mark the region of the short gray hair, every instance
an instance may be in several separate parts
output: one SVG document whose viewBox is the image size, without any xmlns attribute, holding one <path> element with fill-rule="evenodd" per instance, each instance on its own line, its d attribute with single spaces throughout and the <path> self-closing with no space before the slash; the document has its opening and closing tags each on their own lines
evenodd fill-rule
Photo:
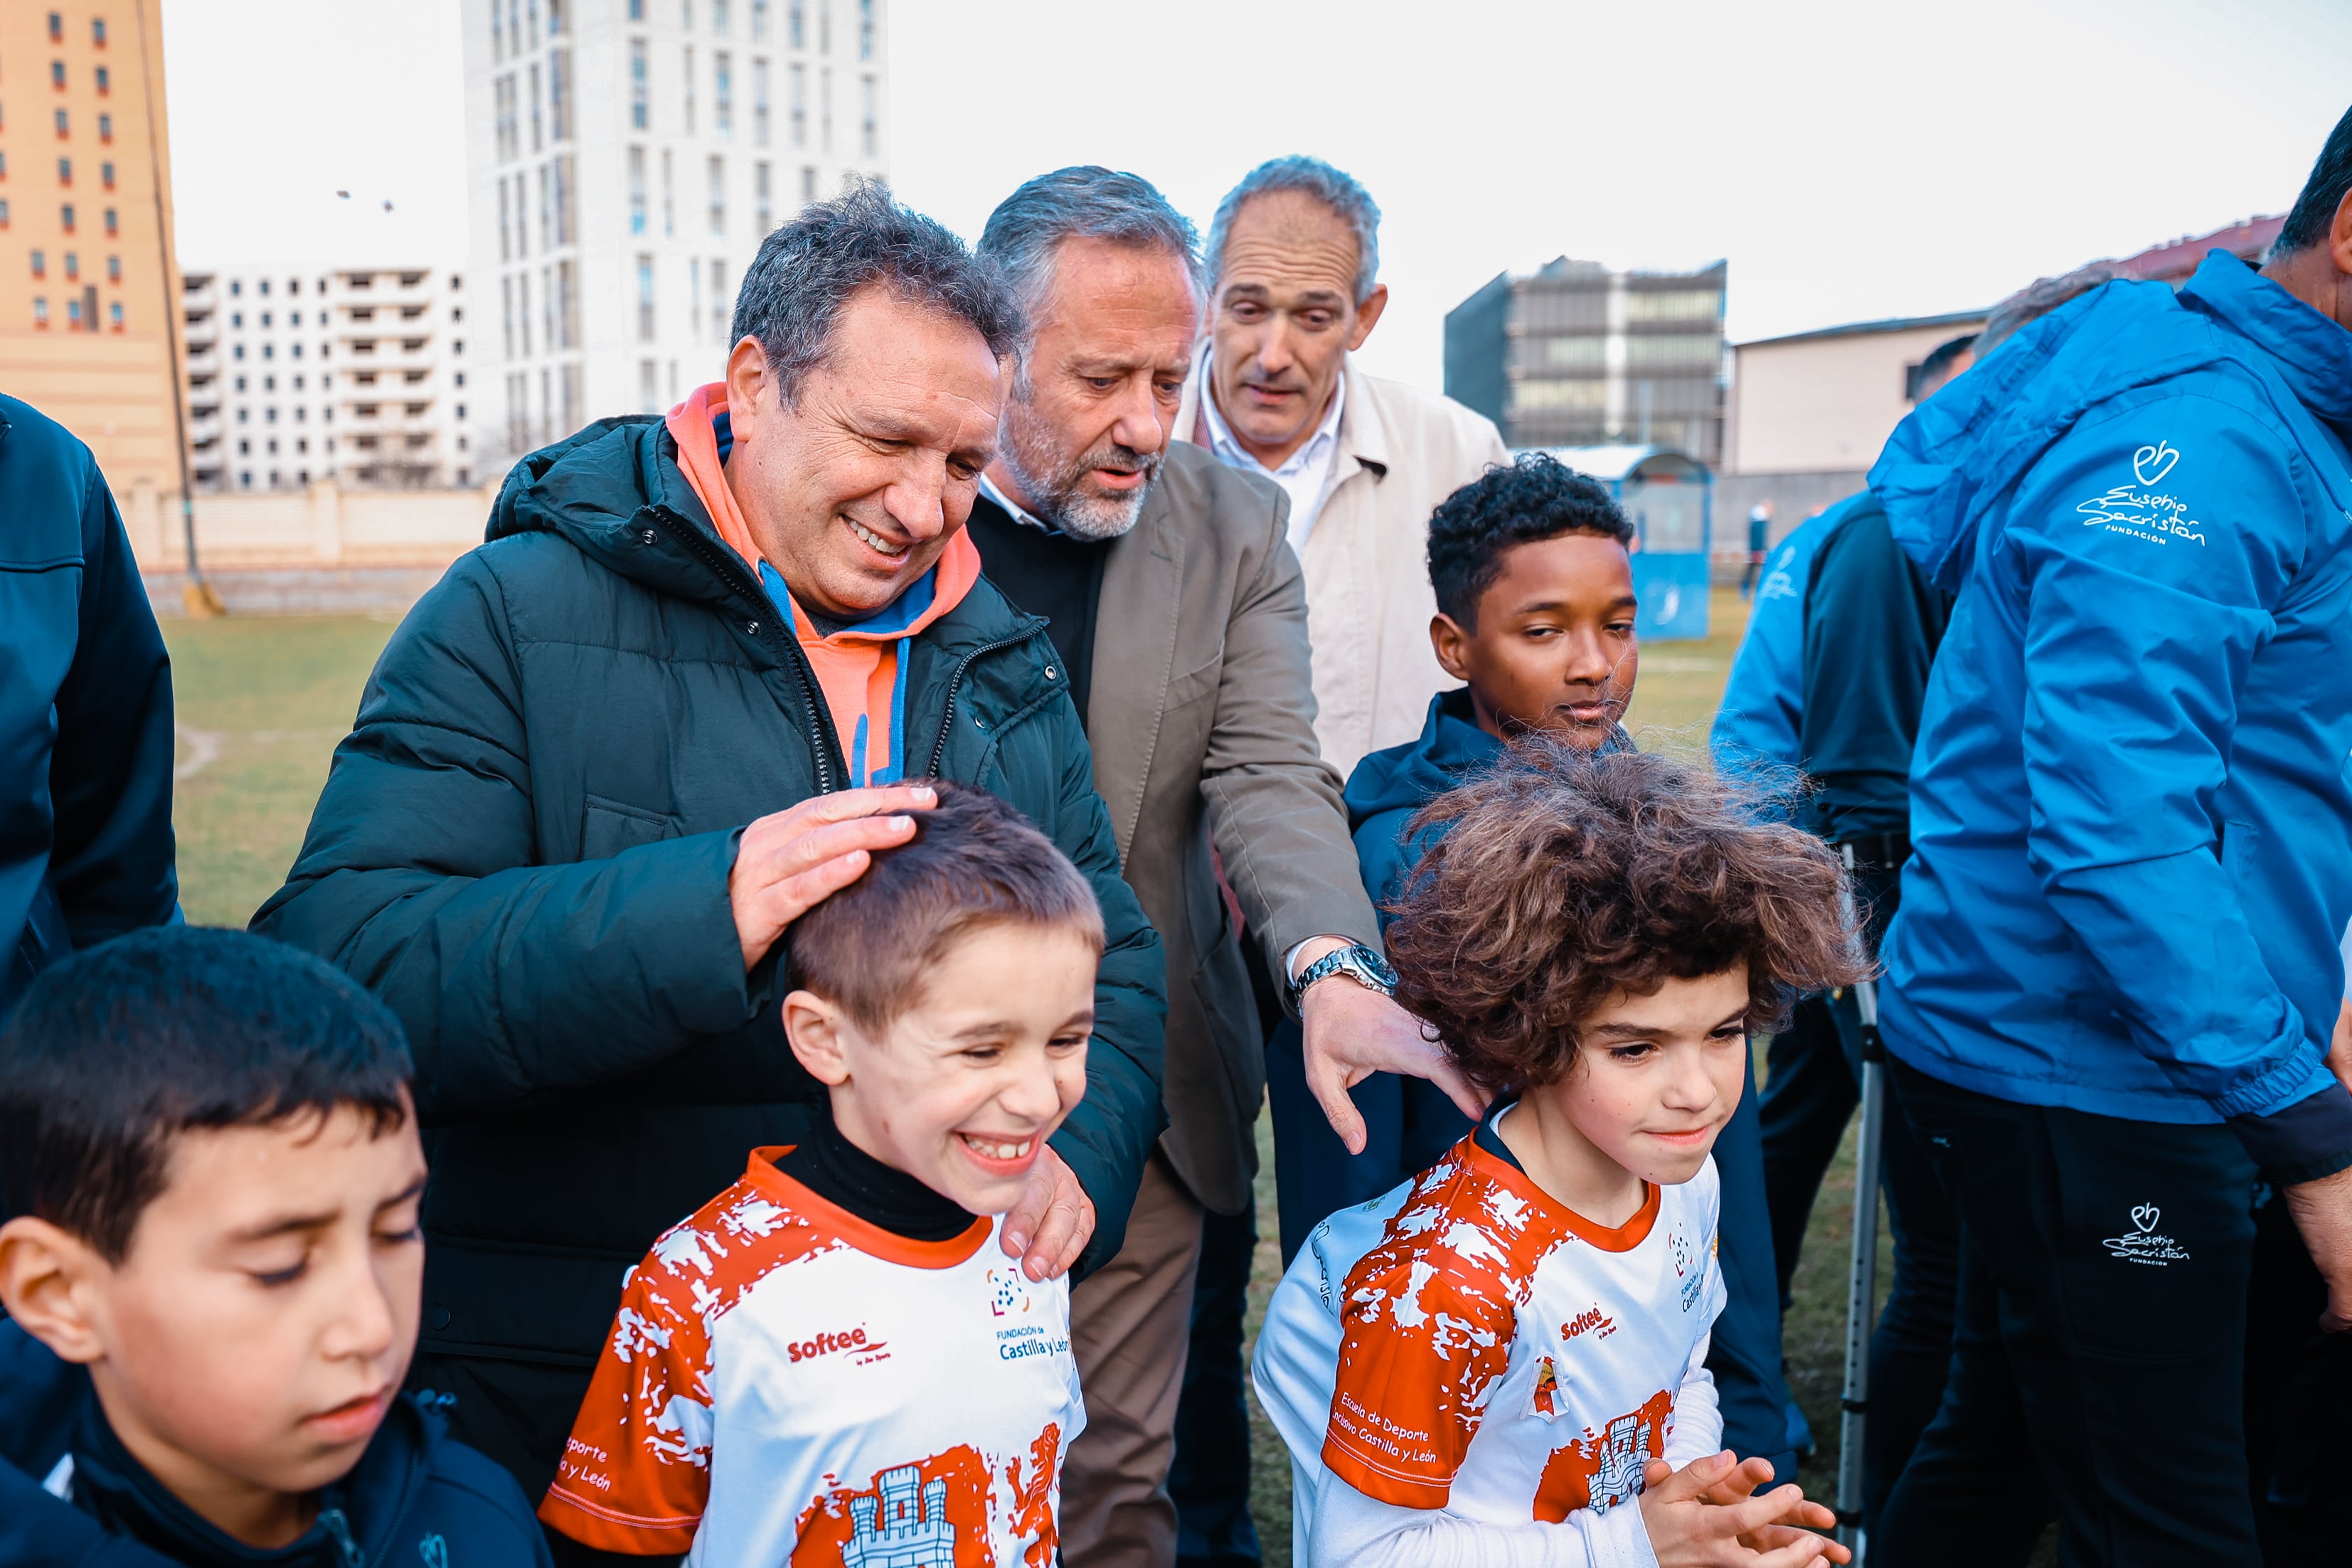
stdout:
<svg viewBox="0 0 2352 1568">
<path fill-rule="evenodd" d="M 1268 160 L 1248 172 L 1222 200 L 1213 218 L 1207 256 L 1213 290 L 1221 282 L 1224 253 L 1233 222 L 1244 204 L 1254 197 L 1293 191 L 1314 198 L 1343 220 L 1354 233 L 1359 251 L 1354 289 L 1355 302 L 1360 305 L 1370 295 L 1377 281 L 1379 207 L 1358 180 L 1318 158 L 1296 154 Z"/>
<path fill-rule="evenodd" d="M 1202 291 L 1196 229 L 1150 182 L 1136 174 L 1091 165 L 1065 167 L 1024 183 L 991 213 L 976 247 L 977 255 L 998 267 L 1026 309 L 1034 310 L 1048 283 L 1058 246 L 1066 239 L 1084 238 L 1170 252 L 1181 258 L 1197 293 Z"/>
<path fill-rule="evenodd" d="M 785 401 L 794 400 L 802 379 L 827 363 L 841 310 L 857 290 L 878 283 L 897 299 L 970 324 L 1001 360 L 1017 350 L 1025 329 L 1020 305 L 995 267 L 971 254 L 956 235 L 940 225 L 899 204 L 879 181 L 859 181 L 833 201 L 814 204 L 767 235 L 740 283 L 732 320 L 733 340 L 757 339 Z"/>
<path fill-rule="evenodd" d="M 2128 276 L 2116 264 L 2105 260 L 2093 262 L 2058 277 L 2039 278 L 1996 307 L 1972 346 L 1975 361 L 1981 361 L 2010 337 L 2040 318 L 2053 312 L 2085 293 Z"/>
</svg>

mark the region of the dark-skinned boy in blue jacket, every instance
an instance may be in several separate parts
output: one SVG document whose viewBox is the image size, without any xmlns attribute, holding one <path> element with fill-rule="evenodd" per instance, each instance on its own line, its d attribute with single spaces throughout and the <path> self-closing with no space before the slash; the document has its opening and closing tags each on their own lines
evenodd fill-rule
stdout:
<svg viewBox="0 0 2352 1568">
<path fill-rule="evenodd" d="M 1929 678 L 1912 774 L 1911 853 L 1886 940 L 1884 1011 L 1895 1088 L 1963 1225 L 1954 1354 L 1944 1402 L 1887 1504 L 1874 1551 L 1905 1565 L 2024 1563 L 2053 1516 L 2064 1560 L 2089 1567 L 2259 1562 L 2243 1426 L 2243 1356 L 2258 1182 L 2282 1190 L 2327 1289 L 2326 1327 L 2352 1328 L 2352 1098 L 2326 1060 L 2342 981 L 2338 946 L 2352 899 L 2352 113 L 2337 125 L 2262 271 L 2216 251 L 2177 297 L 2164 285 L 2113 282 L 2022 330 L 1901 424 L 1870 477 L 1896 541 L 1957 603 Z"/>
<path fill-rule="evenodd" d="M 1603 486 L 1533 453 L 1457 490 L 1432 516 L 1428 561 L 1439 611 L 1430 631 L 1439 664 L 1465 686 L 1435 696 L 1421 739 L 1367 756 L 1353 772 L 1345 791 L 1361 872 L 1383 920 L 1427 841 L 1408 831 L 1420 809 L 1495 760 L 1511 736 L 1541 729 L 1600 751 L 1632 747 L 1621 725 L 1638 668 L 1630 555 L 1633 529 Z M 1722 1177 L 1721 1262 L 1729 1296 L 1707 1358 L 1718 1387 L 1727 1447 L 1771 1460 L 1780 1481 L 1793 1479 L 1795 1458 L 1780 1350 L 1780 1313 L 1751 1070 L 1739 1105 L 1714 1149 Z M 1277 1186 L 1286 1260 L 1329 1212 L 1378 1197 L 1431 1165 L 1472 1127 L 1434 1084 L 1376 1074 L 1351 1092 L 1369 1131 L 1365 1153 L 1351 1157 L 1319 1116 L 1277 1126 Z M 1281 1034 L 1270 1050 L 1269 1073 L 1297 1070 L 1295 1035 Z"/>
<path fill-rule="evenodd" d="M 243 933 L 175 926 L 131 935 L 68 959 L 35 979 L 0 1037 L 0 1562 L 26 1568 L 463 1568 L 474 1564 L 548 1565 L 548 1546 L 516 1481 L 492 1462 L 445 1436 L 441 1415 L 400 1390 L 415 1340 L 424 1247 L 417 1215 L 425 1178 L 401 1027 L 382 1003 L 325 962 Z"/>
</svg>

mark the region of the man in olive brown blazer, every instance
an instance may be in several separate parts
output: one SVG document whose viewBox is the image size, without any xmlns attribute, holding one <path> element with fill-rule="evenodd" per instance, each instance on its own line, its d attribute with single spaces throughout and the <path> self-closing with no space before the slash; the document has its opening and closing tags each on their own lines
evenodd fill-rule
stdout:
<svg viewBox="0 0 2352 1568">
<path fill-rule="evenodd" d="M 1280 490 L 1171 436 L 1202 302 L 1192 226 L 1139 176 L 1074 167 L 1030 181 L 996 210 L 976 248 L 1005 268 L 1029 310 L 1035 335 L 1013 365 L 999 450 L 969 526 L 989 576 L 1020 609 L 1046 617 L 1093 751 L 1095 783 L 1108 807 L 1127 879 L 1164 942 L 1169 977 L 1164 1133 L 1142 1181 L 1122 1251 L 1074 1291 L 1074 1333 L 1089 1422 L 1065 1462 L 1061 1521 L 1063 1558 L 1075 1568 L 1169 1568 L 1175 1559 L 1175 1512 L 1165 1490 L 1204 1210 L 1235 1214 L 1250 1203 L 1256 1162 L 1252 1131 L 1264 1088 L 1263 1036 L 1242 947 L 1245 929 L 1302 1019 L 1308 1055 L 1336 1124 L 1353 1118 L 1345 1088 L 1377 1069 L 1443 1077 L 1471 1098 L 1417 1022 L 1387 997 L 1376 918 L 1361 886 L 1337 775 L 1318 754 L 1304 593 Z"/>
</svg>

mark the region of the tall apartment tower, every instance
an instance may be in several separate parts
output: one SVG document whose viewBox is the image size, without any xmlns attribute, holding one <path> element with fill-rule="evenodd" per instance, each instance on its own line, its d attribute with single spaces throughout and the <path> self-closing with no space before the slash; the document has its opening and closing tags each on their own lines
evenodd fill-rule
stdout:
<svg viewBox="0 0 2352 1568">
<path fill-rule="evenodd" d="M 174 422 L 175 312 L 181 289 L 173 246 L 160 0 L 84 0 L 71 5 L 8 0 L 0 5 L 0 389 L 34 405 L 87 442 L 113 489 L 124 497 L 142 484 L 162 493 L 179 488 L 178 440 Z"/>
<path fill-rule="evenodd" d="M 1501 274 L 1447 314 L 1444 337 L 1444 382 L 1447 394 L 1496 421 L 1511 447 L 1633 443 L 1673 447 L 1712 466 L 1723 453 L 1725 263 L 1687 273 L 1621 272 L 1561 256 L 1529 275 Z"/>
<path fill-rule="evenodd" d="M 661 411 L 723 371 L 736 287 L 760 242 L 774 226 L 859 173 L 884 175 L 887 99 L 885 0 L 463 0 L 471 229 L 473 444 L 480 477 L 600 416 Z"/>
</svg>

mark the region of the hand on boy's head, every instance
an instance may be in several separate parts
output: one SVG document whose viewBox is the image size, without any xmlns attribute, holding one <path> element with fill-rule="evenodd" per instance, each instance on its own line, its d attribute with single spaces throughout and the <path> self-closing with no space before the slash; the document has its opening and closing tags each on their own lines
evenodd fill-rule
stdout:
<svg viewBox="0 0 2352 1568">
<path fill-rule="evenodd" d="M 872 852 L 906 842 L 915 831 L 909 812 L 929 810 L 938 802 L 936 793 L 925 785 L 846 789 L 815 797 L 751 822 L 742 832 L 728 883 L 730 904 L 747 970 L 756 966 L 793 920 L 864 873 Z"/>
<path fill-rule="evenodd" d="M 1628 551 L 1617 538 L 1600 533 L 1569 532 L 1511 546 L 1499 556 L 1496 576 L 1477 594 L 1470 615 L 1460 621 L 1441 612 L 1431 622 L 1431 636 L 1437 660 L 1450 675 L 1467 684 L 1480 727 L 1503 738 L 1528 731 L 1554 732 L 1588 749 L 1600 747 L 1616 731 L 1633 695 L 1638 669 L 1634 597 Z"/>
<path fill-rule="evenodd" d="M 61 1358 L 88 1365 L 109 1424 L 132 1455 L 196 1512 L 248 1544 L 282 1544 L 309 1525 L 307 1495 L 347 1472 L 367 1448 L 405 1375 L 415 1341 L 424 1249 L 418 1217 L 425 1170 L 413 1113 L 388 1129 L 360 1109 L 344 1107 L 268 1124 L 184 1131 L 173 1136 L 163 1186 L 140 1214 L 121 1258 L 110 1262 L 81 1237 L 41 1219 L 22 1216 L 0 1227 L 0 1304 Z"/>
<path fill-rule="evenodd" d="M 1652 1459 L 1644 1469 L 1644 1488 L 1637 1502 L 1658 1568 L 1712 1568 L 1737 1563 L 1744 1568 L 1811 1568 L 1851 1563 L 1852 1553 L 1835 1541 L 1795 1526 L 1806 1524 L 1832 1529 L 1835 1518 L 1827 1509 L 1805 1500 L 1801 1489 L 1790 1483 L 1759 1496 L 1747 1495 L 1761 1481 L 1751 1472 L 1759 1465 L 1769 1479 L 1769 1463 L 1757 1458 L 1742 1462 L 1727 1451 L 1696 1459 L 1676 1471 L 1662 1459 Z"/>
</svg>

